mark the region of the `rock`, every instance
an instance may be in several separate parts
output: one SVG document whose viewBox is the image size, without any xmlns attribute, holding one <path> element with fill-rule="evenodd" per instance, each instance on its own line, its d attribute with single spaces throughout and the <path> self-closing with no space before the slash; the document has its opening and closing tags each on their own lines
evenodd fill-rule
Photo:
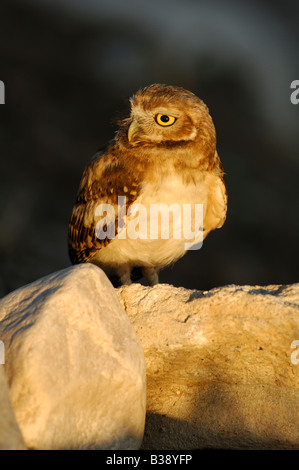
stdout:
<svg viewBox="0 0 299 470">
<path fill-rule="evenodd" d="M 142 449 L 199 449 L 206 448 L 229 449 L 299 449 L 299 360 L 293 342 L 299 339 L 299 284 L 264 286 L 227 286 L 203 292 L 163 285 L 150 288 L 137 284 L 118 288 L 118 295 L 132 322 L 144 350 L 147 372 L 147 423 Z"/>
<path fill-rule="evenodd" d="M 5 366 L 12 406 L 27 447 L 33 449 L 139 449 L 143 437 L 145 416 L 145 368 L 143 352 L 135 332 L 115 293 L 114 289 L 101 269 L 89 264 L 72 267 L 47 276 L 9 294 L 0 301 L 0 338 L 5 344 Z"/>
<path fill-rule="evenodd" d="M 6 378 L 3 365 L 0 365 L 0 450 L 25 450 L 26 448 L 25 444 L 12 409 L 9 397 L 9 390 L 7 384 Z"/>
</svg>

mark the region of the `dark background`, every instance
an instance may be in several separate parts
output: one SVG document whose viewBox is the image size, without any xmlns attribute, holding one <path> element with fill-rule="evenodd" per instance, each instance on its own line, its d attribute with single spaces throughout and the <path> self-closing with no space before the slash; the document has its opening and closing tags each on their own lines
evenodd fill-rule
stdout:
<svg viewBox="0 0 299 470">
<path fill-rule="evenodd" d="M 162 272 L 161 281 L 190 288 L 205 289 L 227 284 L 259 284 L 290 283 L 298 281 L 299 135 L 299 106 L 290 104 L 291 82 L 299 77 L 299 3 L 295 1 L 240 1 L 152 0 L 18 1 L 0 0 L 0 78 L 5 84 L 6 104 L 0 106 L 0 295 L 50 273 L 70 265 L 67 252 L 67 227 L 82 171 L 95 151 L 116 132 L 112 119 L 125 109 L 125 100 L 140 87 L 156 82 L 182 86 L 196 93 L 208 105 L 216 127 L 219 153 L 224 166 L 229 197 L 228 218 L 223 228 L 210 234 L 201 250 L 190 252 L 172 268 Z"/>
</svg>

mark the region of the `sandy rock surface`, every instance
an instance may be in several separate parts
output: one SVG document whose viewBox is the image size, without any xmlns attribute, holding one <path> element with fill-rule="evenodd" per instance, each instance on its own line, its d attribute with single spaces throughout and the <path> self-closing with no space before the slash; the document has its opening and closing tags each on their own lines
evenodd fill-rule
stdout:
<svg viewBox="0 0 299 470">
<path fill-rule="evenodd" d="M 147 370 L 147 422 L 143 448 L 150 449 L 247 448 L 252 449 L 275 448 L 299 448 L 299 364 L 294 361 L 296 350 L 292 349 L 293 341 L 299 340 L 299 284 L 264 286 L 227 286 L 204 292 L 175 288 L 169 285 L 157 285 L 153 289 L 136 284 L 119 288 L 118 295 L 132 322 L 144 350 Z"/>
</svg>

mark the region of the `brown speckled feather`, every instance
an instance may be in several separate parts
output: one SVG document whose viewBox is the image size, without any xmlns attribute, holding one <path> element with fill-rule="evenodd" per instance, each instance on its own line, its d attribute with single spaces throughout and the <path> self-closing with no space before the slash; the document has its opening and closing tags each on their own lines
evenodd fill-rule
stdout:
<svg viewBox="0 0 299 470">
<path fill-rule="evenodd" d="M 140 185 L 134 176 L 129 171 L 113 154 L 115 147 L 112 142 L 104 151 L 96 153 L 91 162 L 85 169 L 81 180 L 75 205 L 73 209 L 69 223 L 69 232 L 68 241 L 70 258 L 73 264 L 76 264 L 89 261 L 96 252 L 110 243 L 112 239 L 106 238 L 100 240 L 96 237 L 95 228 L 97 220 L 95 214 L 96 207 L 100 204 L 111 204 L 114 208 L 117 216 L 118 196 L 125 196 L 127 209 L 138 197 Z M 115 223 L 115 236 L 117 236 L 118 230 L 118 219 L 116 216 Z M 106 231 L 109 233 L 109 226 Z"/>
</svg>

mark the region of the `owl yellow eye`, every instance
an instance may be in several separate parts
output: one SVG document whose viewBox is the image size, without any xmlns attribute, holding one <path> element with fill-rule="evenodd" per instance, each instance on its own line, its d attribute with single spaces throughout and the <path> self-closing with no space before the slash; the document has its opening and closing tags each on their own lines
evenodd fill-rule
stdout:
<svg viewBox="0 0 299 470">
<path fill-rule="evenodd" d="M 176 118 L 172 116 L 164 114 L 157 114 L 155 118 L 155 119 L 157 123 L 158 124 L 162 126 L 171 126 L 176 120 Z"/>
</svg>

